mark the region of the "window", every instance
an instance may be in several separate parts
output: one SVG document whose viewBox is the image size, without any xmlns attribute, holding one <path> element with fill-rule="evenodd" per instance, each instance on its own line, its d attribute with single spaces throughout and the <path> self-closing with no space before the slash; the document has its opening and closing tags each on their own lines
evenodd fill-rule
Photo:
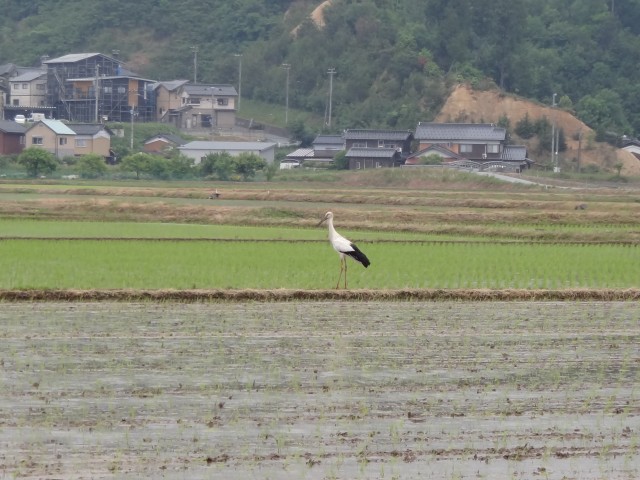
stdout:
<svg viewBox="0 0 640 480">
<path fill-rule="evenodd" d="M 461 144 L 460 147 L 460 153 L 471 153 L 473 150 L 473 145 L 467 144 Z"/>
<path fill-rule="evenodd" d="M 121 94 L 127 93 L 126 92 L 126 88 L 122 86 L 120 86 L 119 88 L 118 86 L 117 92 Z"/>
<path fill-rule="evenodd" d="M 59 145 L 66 145 L 67 143 L 67 138 L 65 137 L 60 137 L 59 140 Z"/>
<path fill-rule="evenodd" d="M 356 161 L 356 169 L 361 169 L 361 166 L 360 161 Z"/>
<path fill-rule="evenodd" d="M 110 86 L 107 86 L 103 87 L 103 90 L 105 94 L 111 94 L 112 92 L 112 87 Z"/>
<path fill-rule="evenodd" d="M 20 99 L 13 99 L 12 101 L 12 105 L 14 106 L 18 106 L 20 105 L 19 100 Z"/>
<path fill-rule="evenodd" d="M 35 145 L 43 145 L 43 138 L 41 137 L 34 137 L 36 136 L 32 137 L 32 144 Z"/>
<path fill-rule="evenodd" d="M 499 145 L 497 144 L 491 144 L 487 145 L 487 153 L 490 153 L 495 154 L 499 153 Z"/>
<path fill-rule="evenodd" d="M 29 88 L 29 84 L 27 83 L 23 83 L 22 85 L 22 89 L 25 90 L 27 90 Z"/>
<path fill-rule="evenodd" d="M 380 162 L 376 162 L 375 164 L 375 168 L 381 168 L 382 166 Z"/>
<path fill-rule="evenodd" d="M 217 98 L 217 105 L 222 106 L 227 106 L 229 102 L 228 103 L 228 98 Z"/>
<path fill-rule="evenodd" d="M 19 84 L 15 83 L 13 85 L 13 89 L 16 90 L 18 90 L 20 88 Z"/>
<path fill-rule="evenodd" d="M 380 148 L 385 147 L 385 143 L 384 140 L 378 140 L 378 147 Z"/>
<path fill-rule="evenodd" d="M 87 140 L 85 139 L 76 139 L 75 142 L 75 146 L 79 148 L 86 148 L 87 146 Z"/>
<path fill-rule="evenodd" d="M 40 91 L 44 91 L 45 89 L 45 84 L 37 84 L 36 87 L 37 90 Z"/>
<path fill-rule="evenodd" d="M 352 146 L 352 148 L 365 148 L 367 147 L 367 143 L 365 142 L 354 142 Z"/>
</svg>

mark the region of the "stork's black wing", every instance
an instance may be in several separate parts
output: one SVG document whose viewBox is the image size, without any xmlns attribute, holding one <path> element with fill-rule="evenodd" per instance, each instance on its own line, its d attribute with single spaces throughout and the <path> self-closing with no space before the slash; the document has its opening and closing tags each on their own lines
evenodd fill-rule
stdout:
<svg viewBox="0 0 640 480">
<path fill-rule="evenodd" d="M 351 257 L 362 264 L 366 269 L 370 264 L 370 262 L 366 255 L 354 244 L 352 242 L 350 245 L 353 251 L 347 251 L 343 253 Z"/>
</svg>

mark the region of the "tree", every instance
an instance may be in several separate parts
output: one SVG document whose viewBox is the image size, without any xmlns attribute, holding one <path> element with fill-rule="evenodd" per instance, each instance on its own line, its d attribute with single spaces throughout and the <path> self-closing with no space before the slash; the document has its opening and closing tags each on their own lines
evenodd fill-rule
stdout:
<svg viewBox="0 0 640 480">
<path fill-rule="evenodd" d="M 136 176 L 136 180 L 140 178 L 140 174 L 148 171 L 149 166 L 153 159 L 151 155 L 146 153 L 138 153 L 126 156 L 122 160 L 120 164 L 120 170 L 126 171 L 135 172 Z"/>
<path fill-rule="evenodd" d="M 194 168 L 193 167 L 193 160 L 185 155 L 178 152 L 179 153 L 171 155 L 168 159 L 168 169 L 170 174 L 172 178 L 179 179 L 187 178 L 193 175 Z"/>
<path fill-rule="evenodd" d="M 420 164 L 423 165 L 438 165 L 442 164 L 443 160 L 443 158 L 439 155 L 435 153 L 431 153 L 430 155 L 424 156 L 420 158 Z"/>
<path fill-rule="evenodd" d="M 520 138 L 524 139 L 528 139 L 533 137 L 536 132 L 534 123 L 531 121 L 527 112 L 524 117 L 521 118 L 516 124 L 515 128 L 515 132 Z"/>
<path fill-rule="evenodd" d="M 349 168 L 349 161 L 346 156 L 347 151 L 343 150 L 336 154 L 333 160 L 333 164 L 332 168 L 339 170 L 348 170 Z"/>
<path fill-rule="evenodd" d="M 52 172 L 56 170 L 58 163 L 57 158 L 51 153 L 41 148 L 35 147 L 31 147 L 22 151 L 18 158 L 18 162 L 26 168 L 27 174 L 28 176 L 36 178 L 43 174 Z"/>
<path fill-rule="evenodd" d="M 234 170 L 234 158 L 227 152 L 222 152 L 218 153 L 211 153 L 206 155 L 201 161 L 199 170 L 202 177 L 206 177 L 214 175 L 220 180 L 225 181 L 229 180 Z"/>
<path fill-rule="evenodd" d="M 78 172 L 82 178 L 98 178 L 104 175 L 107 171 L 107 166 L 104 160 L 100 155 L 94 154 L 88 154 L 80 157 L 77 163 L 77 168 Z"/>
<path fill-rule="evenodd" d="M 238 174 L 246 181 L 254 177 L 257 171 L 264 169 L 267 165 L 266 161 L 256 154 L 250 153 L 242 153 L 236 157 L 234 170 Z"/>
</svg>

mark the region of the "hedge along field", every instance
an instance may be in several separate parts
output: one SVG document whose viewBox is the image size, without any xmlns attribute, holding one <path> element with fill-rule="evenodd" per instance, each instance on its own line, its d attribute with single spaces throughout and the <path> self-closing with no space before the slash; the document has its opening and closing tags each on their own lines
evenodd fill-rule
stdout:
<svg viewBox="0 0 640 480">
<path fill-rule="evenodd" d="M 307 242 L 285 241 L 232 241 L 58 240 L 5 240 L 0 242 L 0 289 L 180 289 L 239 288 L 274 289 L 278 288 L 323 289 L 335 287 L 339 271 L 339 259 L 327 241 Z M 428 242 L 364 242 L 359 245 L 373 263 L 367 270 L 349 260 L 349 287 L 355 289 L 436 288 L 454 289 L 467 288 L 509 289 L 622 288 L 637 287 L 637 266 L 640 260 L 640 251 L 637 246 L 566 244 L 504 244 Z"/>
</svg>

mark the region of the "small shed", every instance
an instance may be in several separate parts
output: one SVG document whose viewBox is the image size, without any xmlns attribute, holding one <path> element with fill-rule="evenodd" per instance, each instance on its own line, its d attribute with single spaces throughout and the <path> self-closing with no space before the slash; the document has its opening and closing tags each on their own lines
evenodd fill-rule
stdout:
<svg viewBox="0 0 640 480">
<path fill-rule="evenodd" d="M 346 157 L 349 163 L 349 170 L 380 168 L 392 168 L 401 166 L 403 163 L 401 152 L 394 148 L 375 148 L 353 147 L 346 152 Z"/>
<path fill-rule="evenodd" d="M 5 120 L 0 120 L 0 155 L 8 155 L 21 153 L 25 146 L 25 136 L 26 128 L 23 126 L 13 121 Z"/>
</svg>

